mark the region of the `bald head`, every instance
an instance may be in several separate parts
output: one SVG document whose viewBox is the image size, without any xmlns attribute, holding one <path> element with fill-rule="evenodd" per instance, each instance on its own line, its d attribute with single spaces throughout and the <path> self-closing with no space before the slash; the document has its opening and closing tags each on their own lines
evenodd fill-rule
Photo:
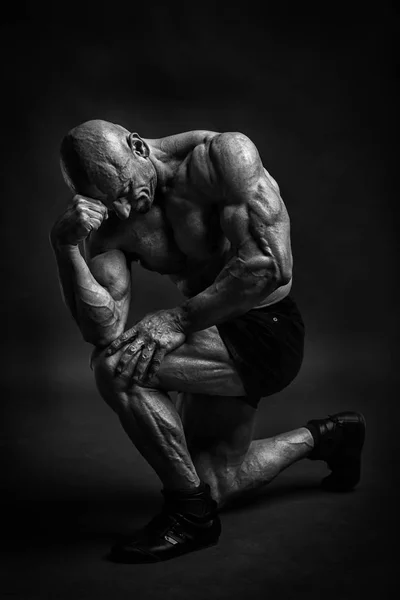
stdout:
<svg viewBox="0 0 400 600">
<path fill-rule="evenodd" d="M 131 152 L 128 142 L 130 133 L 122 126 L 101 120 L 92 120 L 83 123 L 74 128 L 66 135 L 62 141 L 60 150 L 61 166 L 64 178 L 67 184 L 74 193 L 87 194 L 93 193 L 93 186 L 104 195 L 111 195 L 129 179 L 129 163 Z"/>
</svg>

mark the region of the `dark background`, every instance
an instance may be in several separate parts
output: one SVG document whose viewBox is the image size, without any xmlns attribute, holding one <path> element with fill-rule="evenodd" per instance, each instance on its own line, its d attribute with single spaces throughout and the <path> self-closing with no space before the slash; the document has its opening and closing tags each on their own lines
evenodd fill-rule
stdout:
<svg viewBox="0 0 400 600">
<path fill-rule="evenodd" d="M 3 87 L 1 232 L 3 272 L 2 400 L 4 432 L 1 439 L 6 463 L 1 476 L 6 567 L 0 595 L 22 598 L 124 598 L 133 595 L 143 598 L 308 597 L 357 598 L 374 589 L 382 592 L 389 581 L 395 558 L 389 546 L 394 525 L 397 467 L 397 407 L 394 354 L 397 314 L 395 257 L 397 225 L 396 190 L 388 169 L 394 162 L 395 46 L 398 24 L 387 1 L 375 6 L 327 3 L 324 13 L 282 3 L 227 5 L 174 2 L 170 5 L 147 4 L 61 5 L 53 10 L 38 5 L 9 7 L 1 29 Z M 124 437 L 114 416 L 98 397 L 88 365 L 89 346 L 83 342 L 60 297 L 54 261 L 48 239 L 49 228 L 70 197 L 59 171 L 58 151 L 61 138 L 72 126 L 94 117 L 114 121 L 149 138 L 195 129 L 244 132 L 257 144 L 265 166 L 277 180 L 292 220 L 292 236 L 295 264 L 293 293 L 303 313 L 307 329 L 306 356 L 301 374 L 287 390 L 262 402 L 257 434 L 264 437 L 299 426 L 309 419 L 344 409 L 362 410 L 368 421 L 363 480 L 357 492 L 343 496 L 324 495 L 316 487 L 325 467 L 307 460 L 294 466 L 269 486 L 257 506 L 224 516 L 224 534 L 218 548 L 153 567 L 115 566 L 101 560 L 115 536 L 146 521 L 158 509 L 160 483 Z M 166 278 L 134 268 L 133 317 L 180 301 L 180 296 Z"/>
</svg>

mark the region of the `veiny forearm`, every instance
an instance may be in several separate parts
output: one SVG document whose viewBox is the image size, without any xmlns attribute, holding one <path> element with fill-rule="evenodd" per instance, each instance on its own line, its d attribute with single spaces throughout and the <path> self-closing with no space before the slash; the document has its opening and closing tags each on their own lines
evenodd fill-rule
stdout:
<svg viewBox="0 0 400 600">
<path fill-rule="evenodd" d="M 243 314 L 255 306 L 264 298 L 271 293 L 281 284 L 279 272 L 274 261 L 259 257 L 245 261 L 236 256 L 229 261 L 213 284 L 199 294 L 188 300 L 178 309 L 180 321 L 185 332 L 201 330 L 223 322 L 233 317 Z"/>
<path fill-rule="evenodd" d="M 78 246 L 61 246 L 56 243 L 52 243 L 56 258 L 63 297 L 80 329 L 85 340 L 97 346 L 106 346 L 120 334 L 121 308 L 114 300 L 108 291 L 97 282 L 81 254 Z"/>
</svg>

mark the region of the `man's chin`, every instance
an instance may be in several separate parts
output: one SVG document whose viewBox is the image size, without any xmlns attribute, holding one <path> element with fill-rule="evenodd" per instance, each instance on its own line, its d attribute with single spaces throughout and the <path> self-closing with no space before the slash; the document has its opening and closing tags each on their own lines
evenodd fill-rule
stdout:
<svg viewBox="0 0 400 600">
<path fill-rule="evenodd" d="M 128 220 L 130 215 L 123 215 L 117 212 L 115 213 L 118 219 L 122 221 Z"/>
</svg>

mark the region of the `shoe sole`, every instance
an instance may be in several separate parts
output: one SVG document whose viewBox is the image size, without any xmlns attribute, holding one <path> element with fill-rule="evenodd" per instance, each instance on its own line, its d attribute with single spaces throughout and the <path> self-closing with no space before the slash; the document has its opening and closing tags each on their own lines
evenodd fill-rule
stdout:
<svg viewBox="0 0 400 600">
<path fill-rule="evenodd" d="M 174 550 L 161 556 L 153 556 L 146 553 L 138 554 L 132 553 L 130 556 L 128 552 L 125 556 L 121 553 L 119 557 L 117 553 L 114 557 L 111 552 L 107 557 L 108 561 L 120 564 L 146 564 L 162 562 L 183 556 L 187 554 L 206 549 L 217 545 L 219 540 L 217 540 L 206 545 L 188 548 L 187 546 L 185 550 L 178 551 L 180 550 L 174 546 Z"/>
</svg>

